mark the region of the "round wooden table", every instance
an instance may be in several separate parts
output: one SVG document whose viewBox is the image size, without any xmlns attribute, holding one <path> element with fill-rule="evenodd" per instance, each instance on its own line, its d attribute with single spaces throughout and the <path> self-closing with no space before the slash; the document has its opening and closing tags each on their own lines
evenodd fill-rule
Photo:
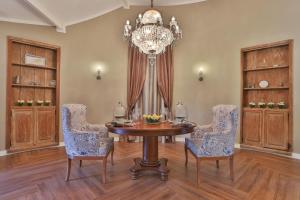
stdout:
<svg viewBox="0 0 300 200">
<path fill-rule="evenodd" d="M 169 170 L 167 166 L 167 159 L 165 158 L 158 159 L 158 136 L 171 136 L 190 133 L 193 132 L 194 126 L 183 127 L 181 126 L 175 126 L 168 122 L 164 122 L 156 125 L 147 124 L 142 121 L 136 123 L 131 127 L 115 127 L 110 124 L 112 123 L 107 123 L 106 126 L 110 132 L 121 135 L 142 136 L 143 138 L 143 158 L 134 158 L 134 166 L 130 168 L 130 171 L 132 179 L 137 179 L 137 177 L 141 175 L 141 172 L 150 170 L 160 173 L 161 179 L 164 181 L 168 179 Z"/>
</svg>

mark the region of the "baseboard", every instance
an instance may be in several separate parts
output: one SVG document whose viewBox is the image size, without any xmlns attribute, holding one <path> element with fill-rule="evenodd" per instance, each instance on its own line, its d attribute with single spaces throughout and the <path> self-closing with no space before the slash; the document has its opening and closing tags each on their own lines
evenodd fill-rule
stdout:
<svg viewBox="0 0 300 200">
<path fill-rule="evenodd" d="M 299 159 L 300 161 L 300 154 L 298 153 L 292 153 L 292 156 L 291 157 L 295 159 Z"/>
<path fill-rule="evenodd" d="M 7 151 L 5 150 L 1 150 L 0 152 L 0 156 L 4 156 L 7 155 Z"/>
<path fill-rule="evenodd" d="M 291 156 L 287 156 L 283 155 L 282 156 L 295 159 L 299 159 L 300 161 L 300 154 L 298 153 L 292 153 L 292 155 Z M 1 150 L 0 153 L 0 157 L 3 156 L 9 155 L 6 150 Z M 183 137 L 176 137 L 176 142 L 184 142 L 185 140 L 185 138 Z M 65 142 L 59 142 L 59 147 L 65 146 L 64 143 Z M 117 142 L 119 141 L 119 137 L 114 137 L 114 141 Z M 236 143 L 235 146 L 235 148 L 240 148 L 240 144 Z"/>
</svg>

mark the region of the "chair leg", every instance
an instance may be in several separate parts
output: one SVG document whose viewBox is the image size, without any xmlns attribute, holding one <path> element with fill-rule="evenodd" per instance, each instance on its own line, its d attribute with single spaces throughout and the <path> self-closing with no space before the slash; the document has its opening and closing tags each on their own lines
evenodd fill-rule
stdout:
<svg viewBox="0 0 300 200">
<path fill-rule="evenodd" d="M 197 184 L 199 187 L 200 183 L 200 158 L 196 158 L 196 163 L 197 161 L 196 165 L 197 169 Z"/>
<path fill-rule="evenodd" d="M 102 177 L 102 181 L 104 185 L 106 182 L 106 170 L 107 158 L 106 156 L 103 160 L 103 164 Z"/>
<path fill-rule="evenodd" d="M 111 152 L 111 165 L 114 165 L 113 157 L 114 151 L 114 144 L 113 144 Z"/>
<path fill-rule="evenodd" d="M 232 181 L 234 181 L 234 171 L 233 167 L 234 161 L 234 156 L 232 156 L 234 155 L 230 156 L 229 160 L 230 164 L 230 176 Z"/>
<path fill-rule="evenodd" d="M 186 145 L 184 145 L 185 155 L 185 166 L 187 166 L 188 162 L 188 150 Z"/>
<path fill-rule="evenodd" d="M 82 160 L 80 160 L 79 162 L 79 166 L 81 169 L 82 165 Z"/>
<path fill-rule="evenodd" d="M 216 166 L 219 170 L 219 160 L 216 160 Z"/>
<path fill-rule="evenodd" d="M 66 176 L 65 181 L 69 181 L 70 174 L 71 170 L 71 165 L 72 159 L 68 158 L 67 165 L 67 172 Z"/>
</svg>

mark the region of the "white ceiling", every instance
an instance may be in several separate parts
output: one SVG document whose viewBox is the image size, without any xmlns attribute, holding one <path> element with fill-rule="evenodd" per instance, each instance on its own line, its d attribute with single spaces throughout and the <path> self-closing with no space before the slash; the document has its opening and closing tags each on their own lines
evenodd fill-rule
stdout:
<svg viewBox="0 0 300 200">
<path fill-rule="evenodd" d="M 121 7 L 128 8 L 135 5 L 150 5 L 150 0 L 0 0 L 0 21 L 4 21 L 20 23 L 33 24 L 39 25 L 54 26 L 58 32 L 64 32 L 67 26 L 91 19 L 97 17 Z M 207 0 L 154 0 L 154 6 L 164 6 L 179 5 L 200 2 Z"/>
</svg>

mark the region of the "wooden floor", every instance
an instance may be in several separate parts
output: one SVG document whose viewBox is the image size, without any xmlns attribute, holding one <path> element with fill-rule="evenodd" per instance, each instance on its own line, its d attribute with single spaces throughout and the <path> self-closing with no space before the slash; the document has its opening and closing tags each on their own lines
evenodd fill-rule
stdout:
<svg viewBox="0 0 300 200">
<path fill-rule="evenodd" d="M 83 163 L 83 168 L 79 168 L 79 162 L 74 162 L 71 174 L 71 181 L 67 183 L 64 180 L 66 164 L 66 157 L 63 148 L 54 148 L 18 154 L 0 158 L 0 199 L 41 199 L 45 200 L 52 199 L 81 199 L 110 199 L 114 200 L 121 199 L 149 199 L 153 200 L 160 199 L 187 200 L 198 199 L 239 199 L 252 199 L 261 200 L 274 199 L 278 200 L 283 199 L 289 200 L 300 199 L 300 161 L 278 157 L 267 154 L 241 150 L 237 150 L 234 163 L 235 181 L 231 182 L 229 176 L 229 168 L 228 161 L 220 161 L 220 168 L 216 169 L 214 161 L 206 161 L 201 163 L 201 183 L 199 187 L 196 186 L 196 174 L 195 159 L 190 155 L 190 161 L 187 168 L 184 167 L 184 152 L 182 143 L 159 145 L 160 156 L 168 157 L 171 171 L 167 182 L 160 181 L 159 177 L 148 174 L 136 180 L 130 180 L 128 169 L 133 163 L 132 158 L 141 156 L 141 144 L 115 143 L 115 166 L 108 165 L 108 183 L 103 185 L 101 181 L 101 166 L 100 161 L 87 161 Z"/>
</svg>

